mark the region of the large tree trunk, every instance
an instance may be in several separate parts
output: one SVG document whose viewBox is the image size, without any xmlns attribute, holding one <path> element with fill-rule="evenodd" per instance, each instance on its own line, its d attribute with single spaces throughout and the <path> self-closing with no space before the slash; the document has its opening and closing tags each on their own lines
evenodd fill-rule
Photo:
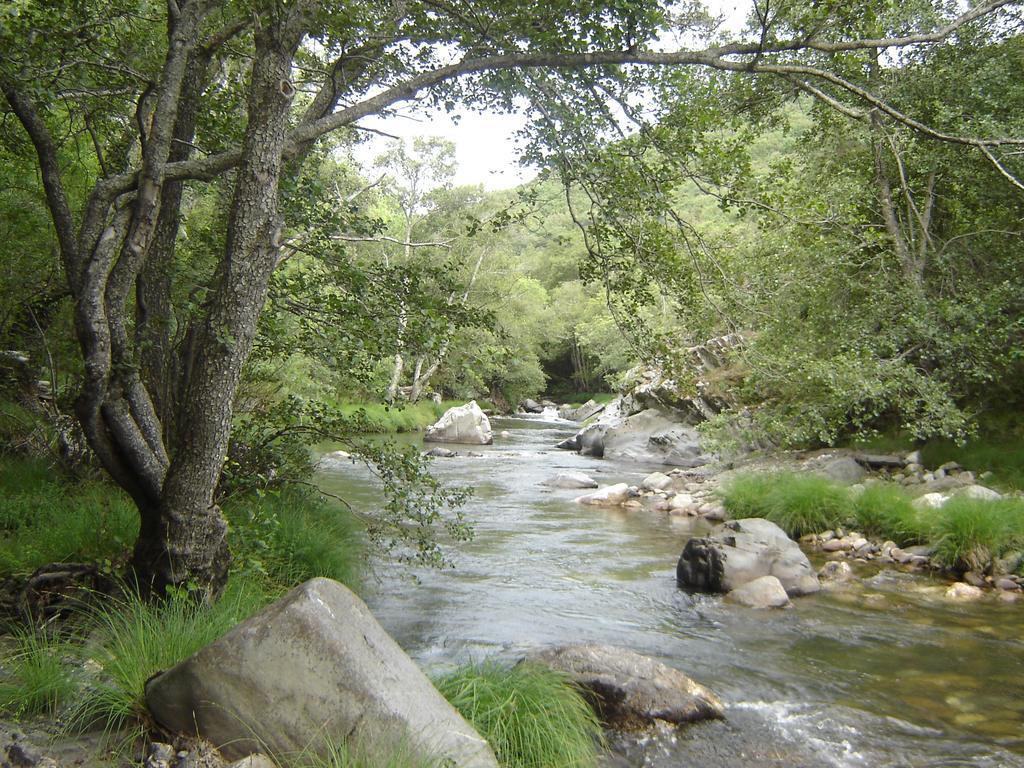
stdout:
<svg viewBox="0 0 1024 768">
<path fill-rule="evenodd" d="M 248 123 L 228 225 L 228 240 L 205 322 L 198 332 L 195 361 L 182 402 L 180 438 L 163 485 L 159 508 L 146 516 L 132 563 L 140 581 L 162 591 L 171 585 L 186 585 L 216 594 L 224 586 L 230 559 L 226 539 L 226 524 L 213 499 L 230 433 L 234 397 L 255 336 L 258 316 L 265 302 L 270 277 L 278 262 L 283 225 L 278 212 L 278 191 L 290 104 L 294 91 L 289 79 L 292 59 L 301 37 L 296 19 L 288 19 L 258 31 L 248 110 Z"/>
</svg>

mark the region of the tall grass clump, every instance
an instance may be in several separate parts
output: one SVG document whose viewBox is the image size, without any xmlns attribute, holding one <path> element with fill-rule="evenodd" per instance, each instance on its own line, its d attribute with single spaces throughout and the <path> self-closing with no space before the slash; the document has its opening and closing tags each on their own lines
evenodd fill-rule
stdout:
<svg viewBox="0 0 1024 768">
<path fill-rule="evenodd" d="M 868 535 L 890 540 L 900 546 L 906 546 L 927 543 L 930 532 L 929 525 L 923 520 L 919 511 L 915 508 L 906 492 L 894 485 L 883 483 L 874 483 L 869 485 L 852 500 L 853 514 L 853 522 L 859 530 Z"/>
<path fill-rule="evenodd" d="M 1024 546 L 1024 501 L 1017 499 L 1006 499 L 991 501 L 953 497 L 934 516 L 932 533 L 935 546 L 933 557 L 941 566 L 956 571 L 985 570 L 994 559 L 1000 557 L 1010 551 Z"/>
<path fill-rule="evenodd" d="M 25 575 L 48 563 L 69 561 L 114 562 L 123 556 L 136 538 L 138 530 L 138 513 L 129 498 L 117 488 L 96 482 L 66 482 L 54 470 L 36 461 L 6 459 L 0 470 L 0 487 L 4 488 L 0 500 L 0 576 Z"/>
<path fill-rule="evenodd" d="M 301 756 L 294 762 L 303 768 L 440 768 L 444 764 L 436 759 L 430 759 L 417 756 L 413 749 L 402 747 L 361 747 L 348 742 L 333 740 L 329 740 L 319 754 L 310 752 Z"/>
<path fill-rule="evenodd" d="M 236 560 L 236 569 L 264 576 L 272 587 L 283 590 L 315 577 L 327 577 L 356 588 L 365 560 L 365 542 L 359 522 L 351 512 L 304 489 L 289 488 L 236 501 L 224 508 L 231 524 L 231 544 Z"/>
<path fill-rule="evenodd" d="M 597 717 L 570 681 L 563 675 L 543 667 L 523 663 L 509 668 L 491 661 L 462 667 L 436 681 L 437 687 L 449 701 L 489 742 L 501 765 L 507 768 L 584 768 L 595 766 L 602 733 Z"/>
<path fill-rule="evenodd" d="M 53 715 L 65 704 L 73 700 L 83 683 L 68 660 L 74 657 L 77 650 L 73 643 L 58 635 L 49 627 L 15 627 L 9 631 L 9 646 L 4 649 L 0 661 L 5 677 L 0 680 L 0 712 L 15 717 L 40 714 Z"/>
<path fill-rule="evenodd" d="M 839 525 L 851 515 L 851 500 L 847 490 L 822 477 L 812 474 L 775 473 L 741 475 L 736 477 L 722 490 L 723 505 L 735 518 L 752 517 L 763 517 L 776 523 L 790 536 L 797 538 L 806 534 L 819 532 Z"/>
<path fill-rule="evenodd" d="M 84 691 L 71 712 L 69 720 L 73 728 L 84 729 L 100 723 L 107 731 L 115 731 L 145 718 L 144 689 L 146 681 L 157 672 L 170 668 L 218 638 L 265 603 L 267 597 L 250 583 L 231 582 L 219 601 L 212 605 L 198 603 L 188 596 L 169 598 L 161 602 L 148 602 L 133 593 L 122 599 L 108 601 L 84 617 L 86 641 L 81 651 L 87 663 L 94 671 L 94 681 Z"/>
</svg>

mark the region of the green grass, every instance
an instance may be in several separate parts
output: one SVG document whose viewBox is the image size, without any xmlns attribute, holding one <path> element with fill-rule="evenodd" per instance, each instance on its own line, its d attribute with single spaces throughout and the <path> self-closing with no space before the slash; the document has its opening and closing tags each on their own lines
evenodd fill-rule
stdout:
<svg viewBox="0 0 1024 768">
<path fill-rule="evenodd" d="M 3 656 L 1 665 L 7 676 L 0 681 L 0 711 L 15 718 L 25 715 L 53 715 L 64 705 L 73 699 L 82 686 L 82 679 L 67 660 L 75 654 L 76 646 L 66 638 L 58 636 L 51 628 L 15 627 L 10 632 L 10 644 Z"/>
<path fill-rule="evenodd" d="M 950 441 L 935 441 L 927 444 L 921 449 L 923 465 L 934 468 L 949 461 L 954 461 L 976 473 L 991 471 L 994 476 L 985 484 L 990 484 L 1002 490 L 1024 490 L 1024 438 L 1011 435 L 1004 435 L 998 438 L 972 440 L 963 445 L 958 445 Z"/>
<path fill-rule="evenodd" d="M 817 475 L 786 473 L 752 473 L 736 477 L 724 487 L 721 494 L 724 506 L 734 518 L 761 517 L 775 522 L 791 537 L 797 538 L 809 533 L 817 533 L 841 524 L 851 516 L 851 500 L 847 490 Z"/>
<path fill-rule="evenodd" d="M 286 489 L 281 491 L 234 501 L 223 509 L 231 524 L 230 543 L 235 559 L 235 569 L 264 576 L 270 587 L 283 591 L 314 577 L 326 577 L 342 582 L 353 588 L 357 587 L 365 561 L 365 540 L 355 516 L 339 504 L 322 499 L 306 489 Z"/>
<path fill-rule="evenodd" d="M 501 765 L 507 768 L 584 768 L 595 765 L 602 734 L 600 725 L 594 712 L 566 677 L 546 668 L 523 663 L 510 668 L 493 662 L 463 666 L 435 682 L 439 690 L 491 745 Z"/>
<path fill-rule="evenodd" d="M 212 606 L 198 604 L 188 598 L 170 599 L 161 603 L 151 603 L 131 595 L 122 600 L 109 601 L 84 617 L 83 637 L 87 638 L 80 651 L 87 667 L 93 670 L 93 680 L 83 690 L 71 710 L 69 721 L 73 728 L 88 728 L 99 724 L 109 731 L 115 731 L 145 718 L 144 687 L 147 680 L 158 672 L 172 667 L 221 636 L 236 624 L 265 605 L 269 597 L 251 582 L 233 580 L 219 601 Z"/>
<path fill-rule="evenodd" d="M 900 547 L 926 543 L 930 537 L 930 528 L 919 511 L 912 505 L 910 496 L 898 486 L 884 483 L 872 483 L 852 499 L 853 518 L 852 522 L 858 530 L 869 536 L 892 541 Z"/>
<path fill-rule="evenodd" d="M 440 760 L 417 757 L 412 749 L 404 748 L 393 748 L 389 749 L 375 748 L 361 748 L 345 742 L 329 741 L 321 754 L 311 754 L 300 757 L 296 762 L 302 768 L 441 768 L 442 764 Z"/>
<path fill-rule="evenodd" d="M 138 513 L 129 498 L 117 488 L 96 482 L 68 482 L 42 462 L 3 458 L 0 462 L 0 538 L 0 576 L 26 575 L 46 563 L 73 561 L 95 562 L 114 561 L 120 558 L 135 540 L 138 529 Z"/>
<path fill-rule="evenodd" d="M 935 544 L 934 559 L 943 567 L 957 571 L 975 570 L 984 571 L 991 561 L 1012 550 L 1024 547 L 1024 502 L 1020 499 L 1008 499 L 989 501 L 954 497 L 947 502 L 934 517 L 932 533 Z"/>
<path fill-rule="evenodd" d="M 347 403 L 339 405 L 339 410 L 348 417 L 357 419 L 359 431 L 371 434 L 386 434 L 422 431 L 436 422 L 449 408 L 464 405 L 466 401 L 444 401 L 439 404 L 429 401 L 421 401 L 414 404 L 401 403 L 391 406 L 381 403 Z M 493 406 L 484 400 L 477 400 L 479 406 L 485 410 Z"/>
</svg>

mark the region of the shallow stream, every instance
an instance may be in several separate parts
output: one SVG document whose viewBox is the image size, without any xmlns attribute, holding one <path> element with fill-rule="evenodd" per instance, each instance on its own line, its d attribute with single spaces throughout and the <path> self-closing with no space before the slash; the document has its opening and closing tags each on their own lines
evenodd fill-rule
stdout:
<svg viewBox="0 0 1024 768">
<path fill-rule="evenodd" d="M 718 693 L 728 706 L 727 719 L 616 746 L 608 766 L 731 768 L 850 766 L 1024 768 L 1024 603 L 1009 605 L 990 600 L 966 606 L 945 601 L 943 582 L 893 571 L 867 572 L 857 585 L 795 600 L 792 610 L 755 611 L 722 603 L 720 597 L 687 593 L 677 587 L 673 570 L 693 523 L 650 510 L 603 510 L 574 504 L 578 491 L 550 489 L 540 483 L 560 471 L 583 471 L 604 484 L 640 481 L 655 466 L 623 465 L 557 450 L 552 446 L 575 431 L 572 423 L 525 418 L 492 420 L 496 443 L 483 447 L 450 446 L 462 455 L 432 462 L 439 478 L 476 489 L 467 510 L 476 527 L 475 540 L 454 550 L 454 570 L 418 572 L 419 584 L 382 562 L 364 594 L 379 621 L 413 657 L 429 670 L 495 655 L 515 660 L 531 647 L 590 641 L 625 646 L 675 666 Z M 319 476 L 323 486 L 370 510 L 377 497 L 367 473 L 355 466 Z"/>
</svg>

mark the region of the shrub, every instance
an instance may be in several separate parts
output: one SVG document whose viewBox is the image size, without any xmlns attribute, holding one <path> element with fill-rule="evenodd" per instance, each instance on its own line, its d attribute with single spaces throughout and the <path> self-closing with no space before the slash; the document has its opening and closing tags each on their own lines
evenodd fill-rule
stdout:
<svg viewBox="0 0 1024 768">
<path fill-rule="evenodd" d="M 459 712 L 489 741 L 500 763 L 507 768 L 582 768 L 595 765 L 602 730 L 594 712 L 565 676 L 543 667 L 523 663 L 510 668 L 490 661 L 460 668 L 437 681 L 438 688 Z"/>
<path fill-rule="evenodd" d="M 900 546 L 926 543 L 929 536 L 929 529 L 927 523 L 923 522 L 917 509 L 912 505 L 910 497 L 899 487 L 883 483 L 873 483 L 853 499 L 853 523 L 865 534 L 891 540 Z"/>
<path fill-rule="evenodd" d="M 944 505 L 934 519 L 933 532 L 936 549 L 933 558 L 942 566 L 956 571 L 979 570 L 987 569 L 992 560 L 1011 550 L 1024 545 L 1024 502 L 1017 499 L 1006 499 L 995 501 L 987 501 L 965 498 L 953 498 Z"/>
<path fill-rule="evenodd" d="M 847 490 L 821 477 L 811 474 L 774 473 L 762 474 L 740 475 L 725 487 L 722 497 L 726 509 L 735 517 L 762 517 L 773 521 L 794 538 L 835 527 L 851 515 L 851 502 Z"/>
<path fill-rule="evenodd" d="M 81 679 L 74 674 L 66 659 L 76 651 L 71 642 L 57 635 L 48 627 L 17 627 L 10 632 L 13 647 L 2 657 L 2 666 L 8 676 L 0 682 L 0 711 L 13 716 L 44 714 L 53 715 L 64 704 L 71 701 L 82 685 Z"/>
</svg>

